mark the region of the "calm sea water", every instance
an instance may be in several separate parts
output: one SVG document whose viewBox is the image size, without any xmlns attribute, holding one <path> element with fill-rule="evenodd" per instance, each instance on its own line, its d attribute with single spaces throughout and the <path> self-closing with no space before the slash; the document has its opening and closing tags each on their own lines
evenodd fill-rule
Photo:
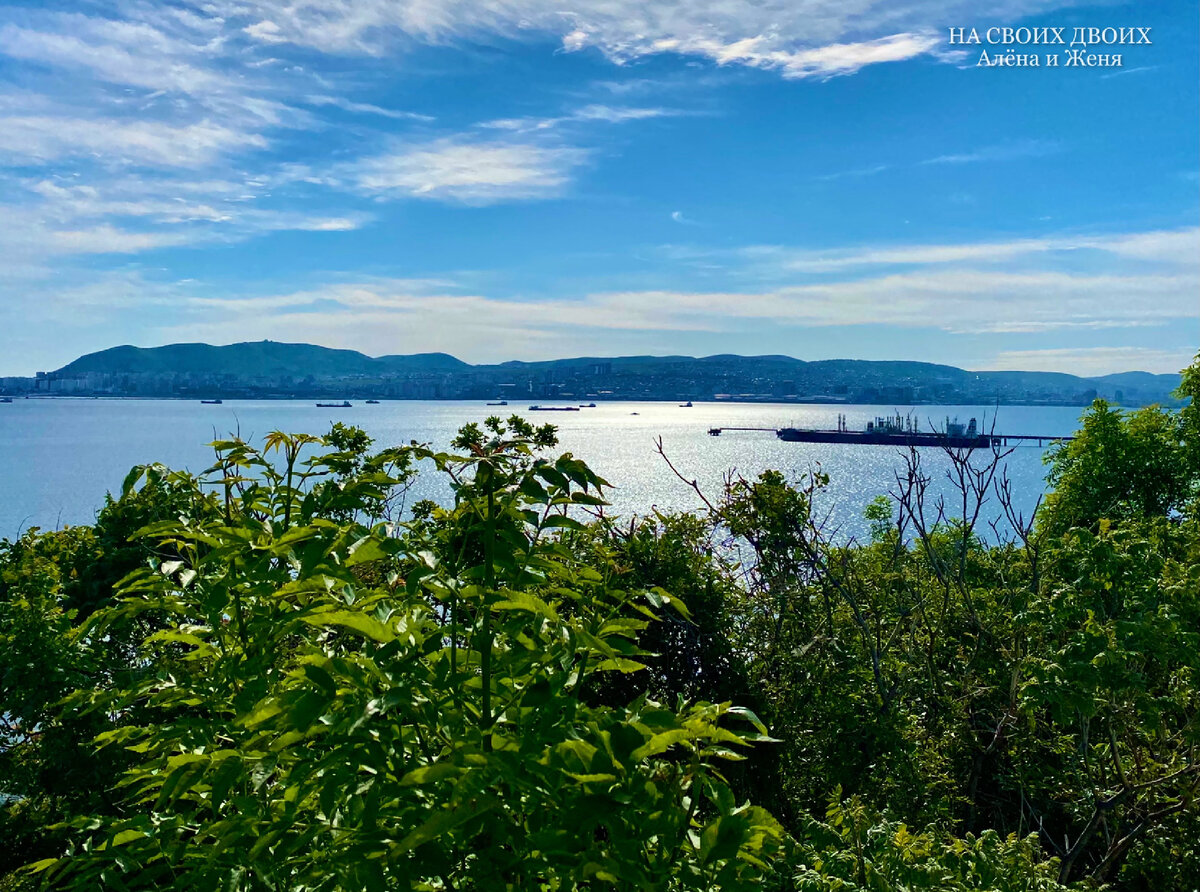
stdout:
<svg viewBox="0 0 1200 892">
<path fill-rule="evenodd" d="M 582 458 L 617 487 L 610 494 L 614 512 L 626 514 L 699 507 L 696 494 L 673 474 L 654 449 L 658 436 L 675 466 L 713 497 L 719 493 L 723 476 L 732 469 L 749 477 L 770 468 L 796 477 L 818 466 L 832 478 L 822 505 L 847 532 L 861 533 L 863 507 L 894 484 L 893 474 L 903 465 L 897 448 L 779 442 L 770 432 L 727 432 L 719 437 L 707 436 L 709 427 L 836 427 L 837 413 L 846 413 L 851 430 L 877 415 L 893 413 L 892 407 L 823 405 L 700 403 L 689 409 L 670 403 L 614 402 L 572 413 L 527 413 L 524 405 L 494 408 L 462 401 L 396 401 L 337 410 L 316 408 L 312 401 L 228 401 L 218 407 L 189 401 L 33 399 L 0 405 L 0 538 L 13 537 L 32 525 L 46 529 L 92 521 L 107 492 L 117 491 L 131 466 L 154 461 L 199 472 L 212 464 L 211 440 L 235 432 L 254 441 L 273 430 L 323 434 L 335 420 L 362 426 L 381 446 L 420 441 L 445 449 L 459 426 L 494 413 L 520 413 L 537 422 L 549 421 L 559 426 L 561 448 Z M 999 407 L 996 431 L 1061 437 L 1076 430 L 1081 408 Z M 1044 489 L 1043 449 L 1029 445 L 1016 450 L 1006 461 L 1021 507 L 1028 512 Z M 978 416 L 989 427 L 996 412 L 993 407 L 951 406 L 917 408 L 922 425 Z M 444 498 L 448 491 L 429 473 L 415 488 L 411 498 Z M 924 466 L 940 481 L 948 463 L 938 449 L 923 449 Z"/>
</svg>

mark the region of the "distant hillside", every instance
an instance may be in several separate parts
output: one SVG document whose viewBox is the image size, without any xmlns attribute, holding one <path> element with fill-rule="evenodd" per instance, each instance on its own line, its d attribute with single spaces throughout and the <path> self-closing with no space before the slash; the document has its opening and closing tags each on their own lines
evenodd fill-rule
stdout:
<svg viewBox="0 0 1200 892">
<path fill-rule="evenodd" d="M 1173 389 L 1179 386 L 1180 378 L 1179 374 L 1155 374 L 1142 371 L 1127 372 L 1111 374 L 1095 378 L 1094 380 L 1120 387 L 1151 388 L 1157 387 Z"/>
<path fill-rule="evenodd" d="M 25 381 L 26 392 L 54 395 L 82 395 L 258 398 L 321 397 L 357 398 L 514 400 L 588 399 L 714 399 L 875 404 L 898 407 L 921 404 L 1005 404 L 1086 405 L 1098 396 L 1128 405 L 1171 401 L 1180 376 L 1131 372 L 1088 378 L 1059 373 L 1019 371 L 969 371 L 946 365 L 912 361 L 832 360 L 807 361 L 783 355 L 743 356 L 726 354 L 703 357 L 668 356 L 579 357 L 533 362 L 514 361 L 475 366 L 443 353 L 371 357 L 359 352 L 311 345 L 261 341 L 219 346 L 196 343 L 147 348 L 122 346 L 86 355 L 56 371 Z"/>
<path fill-rule="evenodd" d="M 56 374 L 66 376 L 85 373 L 130 374 L 219 374 L 256 378 L 282 376 L 307 377 L 384 374 L 411 371 L 450 370 L 468 368 L 467 364 L 447 354 L 437 353 L 373 358 L 356 351 L 330 348 L 315 345 L 260 341 L 217 346 L 200 343 L 176 344 L 152 348 L 121 346 L 83 356 L 59 370 Z"/>
<path fill-rule="evenodd" d="M 469 364 L 446 353 L 424 353 L 408 355 L 391 355 L 379 357 L 376 361 L 392 372 L 410 371 L 456 371 L 472 368 Z"/>
<path fill-rule="evenodd" d="M 287 375 L 369 374 L 380 370 L 378 361 L 356 351 L 335 349 L 312 345 L 260 341 L 217 346 L 200 343 L 175 344 L 151 348 L 121 346 L 83 356 L 58 371 L 63 376 L 82 373 L 139 374 L 181 373 L 186 374 L 227 374 L 251 377 Z"/>
</svg>

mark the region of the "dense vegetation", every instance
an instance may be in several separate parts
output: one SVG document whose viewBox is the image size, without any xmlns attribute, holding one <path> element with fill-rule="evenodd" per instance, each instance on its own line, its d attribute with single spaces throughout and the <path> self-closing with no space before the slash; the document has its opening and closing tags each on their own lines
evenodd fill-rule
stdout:
<svg viewBox="0 0 1200 892">
<path fill-rule="evenodd" d="M 919 453 L 868 510 L 869 541 L 849 541 L 822 524 L 823 478 L 730 477 L 722 493 L 697 493 L 699 511 L 614 519 L 603 510 L 607 482 L 572 455 L 556 455 L 554 429 L 495 418 L 463 429 L 448 454 L 417 445 L 376 450 L 362 431 L 338 425 L 325 437 L 272 434 L 260 448 L 235 438 L 215 443 L 216 464 L 200 477 L 154 465 L 136 469 L 91 525 L 0 542 L 0 889 L 440 890 L 911 890 L 1198 889 L 1200 878 L 1200 364 L 1184 372 L 1184 410 L 1121 413 L 1097 401 L 1076 439 L 1050 455 L 1051 494 L 1033 518 L 1018 514 L 1001 456 L 948 452 L 956 500 L 936 499 Z M 448 474 L 453 504 L 403 503 L 415 473 Z M 979 527 L 996 504 L 1006 521 Z"/>
</svg>

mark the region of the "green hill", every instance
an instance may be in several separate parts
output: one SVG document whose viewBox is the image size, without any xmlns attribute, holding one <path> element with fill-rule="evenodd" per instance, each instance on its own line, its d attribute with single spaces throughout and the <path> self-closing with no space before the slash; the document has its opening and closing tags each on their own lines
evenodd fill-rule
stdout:
<svg viewBox="0 0 1200 892">
<path fill-rule="evenodd" d="M 706 399 L 722 393 L 754 399 L 838 400 L 895 405 L 942 403 L 1006 403 L 1087 404 L 1097 396 L 1132 405 L 1171 401 L 1180 376 L 1130 372 L 1089 378 L 1060 373 L 1023 371 L 972 371 L 928 362 L 842 359 L 809 361 L 782 355 L 744 356 L 725 354 L 704 357 L 668 356 L 577 357 L 542 361 L 472 365 L 442 352 L 372 357 L 352 350 L 265 340 L 216 346 L 196 342 L 147 348 L 125 345 L 89 354 L 48 375 L 51 393 L 159 396 L 203 393 L 248 396 L 297 396 L 357 394 L 405 398 L 491 398 L 497 393 L 519 393 L 542 398 L 589 394 L 628 399 Z"/>
</svg>

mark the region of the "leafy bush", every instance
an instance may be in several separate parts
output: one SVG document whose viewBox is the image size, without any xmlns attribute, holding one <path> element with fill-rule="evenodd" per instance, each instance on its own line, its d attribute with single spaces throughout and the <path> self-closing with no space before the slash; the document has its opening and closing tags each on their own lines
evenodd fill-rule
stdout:
<svg viewBox="0 0 1200 892">
<path fill-rule="evenodd" d="M 238 440 L 220 443 L 216 474 L 207 482 L 176 477 L 176 485 L 212 486 L 223 495 L 221 510 L 154 523 L 141 533 L 177 557 L 131 574 L 122 584 L 120 605 L 94 614 L 82 633 L 94 640 L 148 612 L 168 620 L 144 642 L 143 670 L 130 685 L 78 692 L 68 703 L 73 713 L 140 716 L 99 735 L 103 747 L 135 753 L 118 814 L 75 817 L 68 854 L 42 863 L 57 884 L 74 888 L 187 886 L 256 889 L 468 888 L 559 889 L 600 882 L 630 889 L 746 888 L 764 875 L 781 833 L 764 810 L 737 803 L 715 766 L 766 733 L 753 714 L 726 704 L 661 705 L 643 696 L 622 707 L 589 707 L 581 695 L 598 675 L 641 669 L 633 639 L 661 609 L 687 611 L 667 593 L 626 589 L 615 565 L 580 561 L 555 533 L 579 527 L 569 509 L 601 503 L 605 482 L 569 455 L 550 462 L 533 455 L 553 437 L 515 420 L 463 431 L 463 457 L 414 448 L 379 455 L 347 478 L 326 454 L 299 459 L 308 439 L 273 434 L 266 448 L 282 452 L 282 467 Z M 425 510 L 404 534 L 391 536 L 385 526 L 330 519 L 378 507 L 417 457 L 431 462 L 454 480 L 455 506 Z"/>
</svg>

